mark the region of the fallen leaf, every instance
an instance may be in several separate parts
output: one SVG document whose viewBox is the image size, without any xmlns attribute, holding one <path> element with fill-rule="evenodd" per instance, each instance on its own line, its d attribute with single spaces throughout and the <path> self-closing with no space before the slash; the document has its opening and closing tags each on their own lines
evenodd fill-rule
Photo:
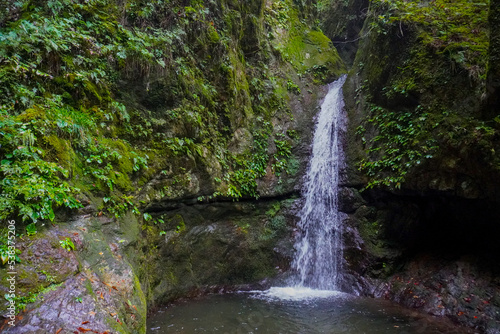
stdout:
<svg viewBox="0 0 500 334">
<path fill-rule="evenodd" d="M 86 324 L 90 322 L 88 321 L 84 321 L 80 324 L 84 325 L 82 324 Z"/>
<path fill-rule="evenodd" d="M 111 288 L 118 291 L 119 290 L 115 287 L 117 286 L 111 286 Z"/>
<path fill-rule="evenodd" d="M 117 313 L 111 313 L 109 314 L 113 317 L 117 315 Z"/>
<path fill-rule="evenodd" d="M 91 329 L 83 328 L 84 327 L 79 327 L 76 329 L 80 332 L 86 332 L 91 331 Z"/>
<path fill-rule="evenodd" d="M 132 305 L 133 308 L 137 311 L 138 311 L 135 305 Z"/>
<path fill-rule="evenodd" d="M 59 328 L 55 333 L 55 334 L 59 334 L 62 330 L 62 328 Z"/>
</svg>

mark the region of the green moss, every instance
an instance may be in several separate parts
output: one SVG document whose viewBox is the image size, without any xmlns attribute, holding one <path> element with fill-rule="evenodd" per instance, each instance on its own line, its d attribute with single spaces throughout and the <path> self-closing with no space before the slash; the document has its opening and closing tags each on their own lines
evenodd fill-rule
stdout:
<svg viewBox="0 0 500 334">
<path fill-rule="evenodd" d="M 37 105 L 35 105 L 31 108 L 29 108 L 25 110 L 16 117 L 16 120 L 20 122 L 30 122 L 34 120 L 42 119 L 46 119 L 46 114 L 45 109 Z"/>
<path fill-rule="evenodd" d="M 341 74 L 345 73 L 345 69 L 331 41 L 322 33 L 318 31 L 307 31 L 309 32 L 292 37 L 283 47 L 282 53 L 284 58 L 289 61 L 301 73 L 309 71 L 313 71 L 317 68 L 326 67 L 323 79 L 329 79 L 337 77 Z"/>
<path fill-rule="evenodd" d="M 20 269 L 19 268 L 17 275 L 17 276 L 19 279 L 20 280 L 27 280 L 31 283 L 27 284 L 33 286 L 35 284 L 32 284 L 38 281 L 38 275 L 37 273 L 30 270 Z M 23 284 L 21 284 L 20 287 L 21 290 L 23 288 Z"/>
<path fill-rule="evenodd" d="M 267 240 L 271 239 L 276 238 L 282 235 L 286 230 L 287 225 L 285 217 L 281 215 L 277 215 L 273 217 L 272 217 L 269 222 L 266 226 L 263 236 L 262 235 L 263 240 Z"/>
<path fill-rule="evenodd" d="M 296 157 L 292 155 L 288 160 L 286 170 L 287 174 L 291 176 L 296 176 L 300 168 L 300 160 Z"/>
<path fill-rule="evenodd" d="M 220 37 L 215 28 L 211 25 L 208 29 L 208 37 L 211 43 L 217 43 L 220 41 Z"/>
<path fill-rule="evenodd" d="M 266 210 L 266 215 L 270 216 L 271 218 L 275 217 L 278 212 L 280 211 L 281 207 L 281 206 L 280 202 L 275 202 L 267 212 Z"/>
<path fill-rule="evenodd" d="M 139 301 L 139 303 L 134 301 L 134 306 L 136 306 L 137 312 L 140 314 L 135 318 L 138 324 L 134 324 L 134 327 L 138 327 L 139 333 L 143 334 L 146 333 L 147 309 L 147 303 L 145 294 L 144 294 L 138 277 L 134 273 L 134 283 L 133 296 L 135 300 Z"/>
<path fill-rule="evenodd" d="M 91 281 L 88 279 L 86 279 L 85 282 L 85 288 L 87 292 L 88 295 L 91 296 L 95 295 L 92 287 Z"/>
<path fill-rule="evenodd" d="M 121 158 L 117 162 L 117 170 L 124 174 L 128 174 L 133 172 L 133 158 L 130 153 L 132 150 L 130 146 L 125 142 L 121 140 L 118 140 L 110 138 L 102 138 L 102 142 L 105 146 L 111 150 L 114 150 L 120 154 Z"/>
<path fill-rule="evenodd" d="M 111 330 L 116 332 L 117 333 L 124 333 L 129 332 L 126 330 L 128 329 L 124 327 L 123 323 L 124 322 L 120 323 L 114 318 L 108 315 L 107 316 L 107 312 L 102 312 L 105 313 L 106 313 L 105 319 L 105 323 L 111 328 Z M 120 313 L 119 316 L 124 315 Z"/>
<path fill-rule="evenodd" d="M 309 71 L 314 73 L 317 68 L 324 68 L 326 69 L 322 75 L 317 75 L 317 79 L 324 81 L 330 81 L 346 71 L 342 62 L 331 42 L 322 32 L 308 29 L 303 20 L 299 17 L 299 13 L 295 7 L 286 1 L 275 1 L 267 12 L 266 18 L 270 24 L 278 25 L 283 28 L 274 35 L 276 47 L 281 53 L 283 58 L 290 63 L 300 74 Z"/>
<path fill-rule="evenodd" d="M 361 41 L 357 59 L 355 64 L 360 83 L 355 97 L 366 116 L 354 134 L 363 145 L 366 154 L 358 166 L 370 179 L 368 187 L 380 185 L 398 189 L 416 170 L 438 158 L 450 154 L 450 148 L 473 154 L 468 148 L 471 143 L 486 143 L 478 139 L 498 131 L 491 120 L 475 119 L 478 114 L 485 89 L 485 76 L 487 65 L 488 28 L 485 24 L 487 16 L 487 7 L 484 2 L 474 3 L 466 1 L 441 1 L 427 5 L 414 1 L 373 1 L 370 14 L 365 28 L 371 31 L 367 39 Z M 475 137 L 459 130 L 467 124 L 468 128 L 487 128 L 483 134 Z M 496 158 L 489 153 L 483 155 L 483 165 L 494 169 Z M 494 150 L 496 145 L 492 140 L 487 147 Z M 406 42 L 400 44 L 403 37 Z M 464 100 L 464 91 L 468 97 Z"/>
<path fill-rule="evenodd" d="M 167 224 L 170 228 L 174 230 L 175 232 L 180 234 L 186 230 L 186 225 L 184 219 L 181 214 L 177 214 L 172 217 L 173 218 L 168 219 Z"/>
<path fill-rule="evenodd" d="M 69 169 L 73 164 L 71 159 L 73 154 L 71 146 L 67 141 L 59 137 L 55 134 L 44 137 L 44 140 L 49 148 L 48 153 L 50 159 L 56 161 L 64 167 L 64 168 Z"/>
<path fill-rule="evenodd" d="M 469 71 L 470 76 L 477 80 L 485 78 L 489 43 L 487 23 L 488 17 L 488 1 L 482 1 L 472 2 L 463 0 L 455 1 L 439 0 L 431 4 L 422 5 L 420 1 L 395 1 L 390 3 L 378 0 L 373 2 L 373 7 L 384 11 L 378 18 L 379 27 L 391 23 L 399 24 L 404 23 L 417 27 L 419 34 L 419 41 L 432 52 L 444 55 L 450 59 L 452 65 L 459 66 Z"/>
<path fill-rule="evenodd" d="M 179 284 L 179 280 L 178 279 L 173 271 L 169 271 L 166 277 L 169 283 L 174 286 Z"/>
</svg>

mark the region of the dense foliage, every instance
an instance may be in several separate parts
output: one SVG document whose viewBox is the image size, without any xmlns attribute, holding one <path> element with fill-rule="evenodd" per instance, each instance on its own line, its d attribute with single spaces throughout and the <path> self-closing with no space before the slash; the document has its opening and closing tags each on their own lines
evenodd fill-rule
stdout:
<svg viewBox="0 0 500 334">
<path fill-rule="evenodd" d="M 498 145 L 499 118 L 492 118 L 482 115 L 481 111 L 486 93 L 486 80 L 489 58 L 488 50 L 489 46 L 488 1 L 471 2 L 442 0 L 429 2 L 372 0 L 370 10 L 369 24 L 365 26 L 366 41 L 372 48 L 389 48 L 385 56 L 377 49 L 377 56 L 370 59 L 365 56 L 359 57 L 357 65 L 358 72 L 364 79 L 357 93 L 366 96 L 365 108 L 368 116 L 358 128 L 356 132 L 365 145 L 367 156 L 358 166 L 370 178 L 369 187 L 380 185 L 399 188 L 406 179 L 408 173 L 416 170 L 428 160 L 450 154 L 479 160 L 493 170 L 498 170 L 500 161 L 495 150 Z M 366 54 L 372 51 L 362 50 Z M 376 45 L 384 40 L 383 45 Z"/>
<path fill-rule="evenodd" d="M 2 134 L 0 152 L 0 218 L 19 217 L 28 222 L 55 218 L 55 207 L 77 208 L 92 201 L 101 211 L 118 216 L 129 209 L 138 212 L 137 194 L 150 200 L 165 197 L 179 197 L 192 182 L 195 174 L 209 171 L 213 179 L 205 195 L 234 197 L 259 196 L 256 180 L 271 170 L 277 174 L 290 171 L 287 164 L 295 137 L 285 128 L 274 128 L 270 120 L 278 113 L 292 120 L 287 101 L 289 95 L 301 94 L 292 73 L 308 76 L 319 82 L 331 78 L 339 69 L 333 47 L 320 32 L 307 30 L 305 22 L 312 19 L 288 1 L 280 0 L 265 8 L 261 4 L 219 3 L 212 1 L 129 1 L 125 3 L 109 0 L 78 1 L 70 0 L 28 1 L 10 1 L 0 20 L 0 130 Z M 306 52 L 321 54 L 320 66 L 313 66 L 301 48 L 310 48 Z M 293 29 L 273 33 L 276 23 Z M 243 137 L 235 143 L 235 132 Z M 273 63 L 282 63 L 281 68 L 273 68 Z"/>
<path fill-rule="evenodd" d="M 151 35 L 127 29 L 118 23 L 113 13 L 117 10 L 106 1 L 81 2 L 65 1 L 50 1 L 41 3 L 26 1 L 13 3 L 10 8 L 11 15 L 4 18 L 0 39 L 0 76 L 2 80 L 0 103 L 2 140 L 1 147 L 1 169 L 2 175 L 0 211 L 3 218 L 19 215 L 25 220 L 54 219 L 54 207 L 62 205 L 71 208 L 81 207 L 80 201 L 76 198 L 79 173 L 89 175 L 93 182 L 103 182 L 111 191 L 116 180 L 109 175 L 113 170 L 113 164 L 123 156 L 106 145 L 105 137 L 109 137 L 109 125 L 116 121 L 122 121 L 128 117 L 124 106 L 114 100 L 112 90 L 113 78 L 126 59 L 133 59 L 148 64 L 154 62 L 164 65 L 162 58 L 152 55 L 157 51 L 150 47 Z M 132 153 L 134 160 L 145 158 Z"/>
</svg>

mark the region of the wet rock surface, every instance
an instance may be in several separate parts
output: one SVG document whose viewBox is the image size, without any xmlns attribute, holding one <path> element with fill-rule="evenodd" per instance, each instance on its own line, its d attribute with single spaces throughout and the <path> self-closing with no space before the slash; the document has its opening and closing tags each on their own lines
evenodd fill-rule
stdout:
<svg viewBox="0 0 500 334">
<path fill-rule="evenodd" d="M 2 331 L 6 333 L 69 333 L 91 331 L 98 333 L 139 333 L 144 332 L 146 317 L 146 303 L 142 289 L 133 268 L 123 255 L 124 249 L 137 241 L 137 220 L 125 219 L 119 221 L 102 217 L 92 217 L 87 215 L 75 217 L 75 220 L 39 232 L 34 242 L 37 243 L 35 249 L 28 236 L 21 244 L 21 262 L 16 267 L 17 271 L 31 273 L 30 285 L 26 285 L 26 290 L 20 290 L 16 302 L 19 307 L 22 301 L 28 305 L 16 318 L 16 326 L 12 327 L 7 324 L 8 319 L 3 323 Z M 62 248 L 58 241 L 70 237 L 75 246 L 75 251 L 68 251 Z M 41 270 L 32 268 L 45 268 L 44 275 L 35 275 Z M 22 279 L 19 286 L 25 287 Z M 63 258 L 58 263 L 58 255 Z M 119 233 L 115 232 L 124 229 Z"/>
<path fill-rule="evenodd" d="M 446 317 L 458 324 L 472 328 L 479 333 L 500 333 L 500 311 L 496 296 L 500 293 L 499 248 L 495 238 L 499 233 L 495 218 L 500 214 L 494 202 L 457 197 L 431 195 L 421 196 L 399 193 L 383 193 L 379 191 L 365 191 L 361 193 L 365 202 L 353 212 L 346 215 L 344 220 L 345 262 L 345 289 L 363 295 L 392 300 L 410 308 L 414 308 L 438 316 Z M 347 196 L 345 205 L 348 209 L 353 196 Z"/>
<path fill-rule="evenodd" d="M 108 289 L 108 284 L 102 281 L 96 276 L 88 276 L 82 273 L 70 278 L 55 290 L 45 293 L 41 301 L 29 306 L 19 317 L 14 328 L 4 326 L 4 333 L 61 333 L 90 332 L 99 333 L 134 332 L 132 328 L 141 327 L 135 322 L 142 317 L 145 322 L 144 317 L 138 314 L 137 306 L 132 305 L 125 307 L 121 296 L 117 298 L 114 294 L 124 293 L 122 287 L 115 289 Z"/>
<path fill-rule="evenodd" d="M 81 332 L 110 333 L 144 333 L 147 310 L 177 298 L 213 292 L 233 291 L 235 286 L 242 289 L 262 288 L 270 283 L 266 280 L 287 270 L 290 262 L 298 198 L 242 202 L 227 202 L 185 205 L 178 203 L 176 207 L 164 212 L 152 212 L 153 220 L 144 222 L 131 212 L 118 219 L 87 214 L 38 232 L 37 237 L 25 238 L 20 244 L 22 262 L 17 264 L 17 272 L 24 273 L 18 281 L 20 291 L 17 303 L 25 300 L 26 308 L 16 316 L 16 327 L 7 325 L 8 318 L 3 322 L 2 333 L 68 333 Z M 59 241 L 69 237 L 75 245 L 75 251 L 68 251 L 62 248 Z"/>
<path fill-rule="evenodd" d="M 500 287 L 499 272 L 491 269 L 496 267 L 487 253 L 482 256 L 466 256 L 456 259 L 444 259 L 436 255 L 421 255 L 409 262 L 401 273 L 395 274 L 375 288 L 373 295 L 395 301 L 407 307 L 419 309 L 436 316 L 445 316 L 462 325 L 473 328 L 482 333 L 500 333 L 500 304 L 498 298 L 500 294 Z"/>
<path fill-rule="evenodd" d="M 149 241 L 156 246 L 141 260 L 147 269 L 144 273 L 148 283 L 148 299 L 152 300 L 152 305 L 158 305 L 179 297 L 201 293 L 208 287 L 213 286 L 227 287 L 252 282 L 256 283 L 269 277 L 273 277 L 288 269 L 292 247 L 291 235 L 295 219 L 294 212 L 295 199 L 251 202 L 199 204 L 155 214 L 154 219 L 164 221 L 145 232 Z"/>
</svg>

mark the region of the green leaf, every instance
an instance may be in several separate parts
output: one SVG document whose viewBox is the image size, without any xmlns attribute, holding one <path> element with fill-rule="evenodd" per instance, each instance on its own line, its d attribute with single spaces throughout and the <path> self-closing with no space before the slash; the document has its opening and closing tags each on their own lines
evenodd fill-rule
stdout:
<svg viewBox="0 0 500 334">
<path fill-rule="evenodd" d="M 2 262 L 2 265 L 4 265 L 8 262 L 9 256 L 8 258 L 8 254 L 4 253 L 0 253 L 0 258 Z"/>
</svg>

